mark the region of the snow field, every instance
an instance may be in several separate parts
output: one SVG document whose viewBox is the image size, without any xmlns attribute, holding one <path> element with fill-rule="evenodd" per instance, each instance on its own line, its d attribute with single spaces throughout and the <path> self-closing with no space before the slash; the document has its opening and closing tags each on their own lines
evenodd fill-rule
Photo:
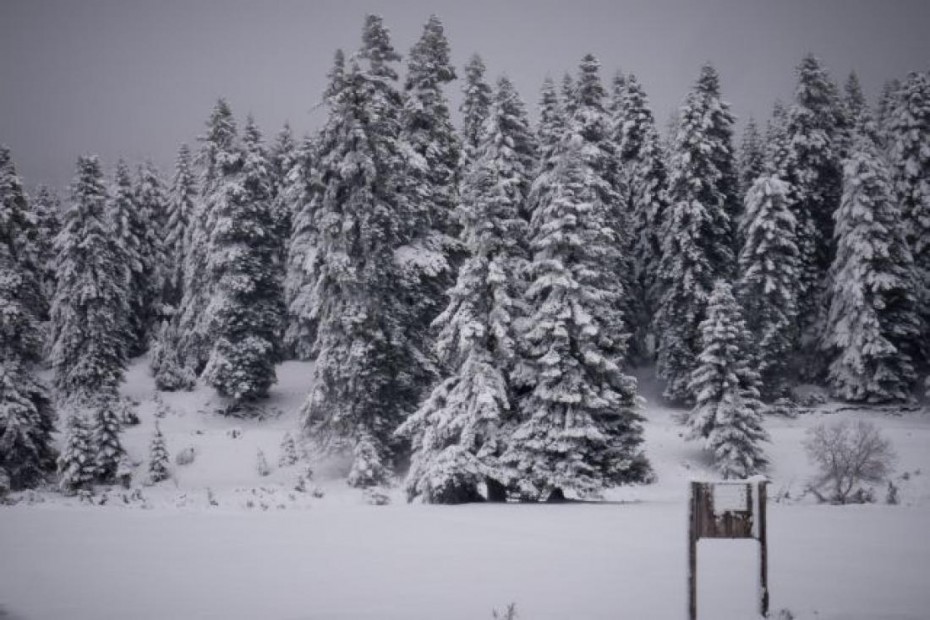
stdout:
<svg viewBox="0 0 930 620">
<path fill-rule="evenodd" d="M 116 488 L 106 506 L 91 507 L 53 493 L 36 494 L 37 502 L 0 509 L 0 609 L 21 619 L 85 618 L 482 619 L 514 600 L 521 620 L 609 618 L 670 620 L 684 617 L 686 594 L 686 492 L 689 479 L 711 477 L 707 460 L 695 442 L 685 442 L 676 410 L 654 404 L 655 383 L 642 372 L 640 390 L 648 397 L 644 445 L 660 479 L 655 485 L 617 489 L 602 503 L 555 505 L 471 505 L 452 507 L 405 504 L 400 488 L 390 489 L 391 506 L 369 506 L 363 494 L 344 485 L 345 466 L 319 464 L 305 494 L 292 490 L 302 467 L 278 468 L 278 450 L 284 432 L 296 432 L 297 412 L 305 394 L 309 365 L 291 361 L 278 367 L 279 380 L 268 406 L 282 412 L 261 422 L 215 416 L 210 390 L 160 395 L 175 410 L 159 421 L 171 454 L 173 478 L 154 486 L 139 486 L 146 501 L 123 504 Z M 900 414 L 847 410 L 833 404 L 796 419 L 767 418 L 772 444 L 764 446 L 772 461 L 769 511 L 771 609 L 788 608 L 797 619 L 918 620 L 930 609 L 930 540 L 925 531 L 930 519 L 929 455 L 930 419 L 920 411 Z M 897 467 L 902 504 L 832 507 L 796 501 L 810 472 L 800 444 L 806 429 L 820 421 L 863 415 L 880 424 L 900 454 Z M 699 546 L 699 602 L 702 618 L 743 620 L 754 615 L 756 559 L 752 541 L 702 541 Z M 154 393 L 144 360 L 134 362 L 123 393 L 140 401 L 141 425 L 127 429 L 124 442 L 133 460 L 142 461 L 135 480 L 142 481 L 155 418 Z M 197 459 L 184 467 L 173 463 L 178 450 L 194 445 Z M 266 478 L 256 472 L 256 451 L 262 448 L 273 470 Z M 310 491 L 318 485 L 326 495 L 315 498 Z M 792 500 L 775 501 L 787 489 Z M 209 505 L 207 487 L 218 505 Z"/>
</svg>

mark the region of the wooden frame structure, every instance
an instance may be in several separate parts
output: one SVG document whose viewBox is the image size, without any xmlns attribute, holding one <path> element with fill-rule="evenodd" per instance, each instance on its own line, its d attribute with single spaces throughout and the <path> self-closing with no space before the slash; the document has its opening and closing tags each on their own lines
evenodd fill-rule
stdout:
<svg viewBox="0 0 930 620">
<path fill-rule="evenodd" d="M 691 482 L 689 509 L 689 564 L 688 568 L 689 620 L 697 620 L 697 543 L 702 538 L 751 538 L 760 542 L 759 586 L 759 611 L 763 617 L 767 617 L 769 604 L 767 556 L 766 507 L 766 480 L 748 481 Z"/>
</svg>

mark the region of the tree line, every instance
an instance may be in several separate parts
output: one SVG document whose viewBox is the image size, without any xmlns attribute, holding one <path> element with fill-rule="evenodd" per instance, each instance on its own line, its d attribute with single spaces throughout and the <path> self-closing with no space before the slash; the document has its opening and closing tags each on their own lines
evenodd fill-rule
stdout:
<svg viewBox="0 0 930 620">
<path fill-rule="evenodd" d="M 147 351 L 158 390 L 185 390 L 202 381 L 226 400 L 226 412 L 247 416 L 275 383 L 275 364 L 285 359 L 315 360 L 300 417 L 303 434 L 321 451 L 351 452 L 350 485 L 384 485 L 409 458 L 405 487 L 410 498 L 443 503 L 597 495 L 607 486 L 648 481 L 654 476 L 643 449 L 641 402 L 631 368 L 654 363 L 668 400 L 689 407 L 689 433 L 707 446 L 724 476 L 747 476 L 764 468 L 764 403 L 784 398 L 797 381 L 824 382 L 838 399 L 871 403 L 907 401 L 927 361 L 930 297 L 930 77 L 922 72 L 888 84 L 874 109 L 867 104 L 854 74 L 840 91 L 814 56 L 801 60 L 793 101 L 775 105 L 764 132 L 750 119 L 736 148 L 733 116 L 713 66 L 704 66 L 664 137 L 659 131 L 637 76 L 619 73 L 605 84 L 597 57 L 584 55 L 576 74 L 542 84 L 535 128 L 517 91 L 505 76 L 490 84 L 479 55 L 464 67 L 461 128 L 454 128 L 445 89 L 458 78 L 441 21 L 433 16 L 406 58 L 406 72 L 380 17 L 367 16 L 358 51 L 336 53 L 323 98 L 328 115 L 321 130 L 297 140 L 287 125 L 269 146 L 251 117 L 241 129 L 225 99 L 215 105 L 196 154 L 182 145 L 171 184 L 147 163 L 133 171 L 120 161 L 108 181 L 96 156 L 82 156 L 64 209 L 48 188 L 27 197 L 7 149 L 0 150 L 0 356 L 0 469 L 13 489 L 34 485 L 55 468 L 53 399 L 34 373 L 44 359 L 52 366 L 57 409 L 70 413 L 65 450 L 58 460 L 64 486 L 114 481 L 126 463 L 118 435 L 125 417 L 117 392 L 128 360 Z"/>
</svg>

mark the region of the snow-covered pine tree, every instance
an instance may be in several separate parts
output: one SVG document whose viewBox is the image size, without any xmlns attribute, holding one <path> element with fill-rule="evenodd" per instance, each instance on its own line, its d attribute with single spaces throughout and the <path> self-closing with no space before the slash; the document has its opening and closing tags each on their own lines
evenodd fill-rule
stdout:
<svg viewBox="0 0 930 620">
<path fill-rule="evenodd" d="M 549 200 L 533 213 L 530 247 L 533 255 L 529 270 L 530 284 L 523 300 L 531 310 L 522 339 L 525 349 L 514 379 L 527 390 L 519 405 L 520 421 L 500 462 L 510 469 L 515 488 L 523 497 L 559 500 L 567 490 L 582 496 L 598 495 L 606 486 L 647 480 L 651 475 L 650 465 L 641 451 L 642 433 L 635 379 L 623 373 L 628 335 L 623 330 L 623 317 L 619 311 L 625 291 L 613 268 L 619 260 L 619 245 L 612 223 L 611 205 L 602 202 L 601 180 L 583 152 L 590 144 L 583 136 L 571 132 L 563 142 Z"/>
<path fill-rule="evenodd" d="M 614 130 L 616 133 L 618 129 L 616 121 L 626 117 L 625 103 L 627 80 L 626 76 L 621 70 L 617 70 L 611 82 L 610 102 L 609 109 L 615 125 Z"/>
<path fill-rule="evenodd" d="M 794 207 L 797 202 L 797 188 L 787 181 L 794 173 L 796 166 L 794 165 L 795 153 L 791 145 L 787 132 L 788 112 L 786 107 L 779 99 L 773 105 L 772 114 L 767 123 L 764 148 L 764 173 L 778 178 L 787 183 L 789 192 L 788 201 L 793 213 L 797 212 Z M 796 237 L 798 223 L 796 218 Z"/>
<path fill-rule="evenodd" d="M 91 432 L 86 421 L 77 413 L 73 413 L 68 420 L 64 449 L 58 460 L 59 485 L 63 492 L 71 494 L 84 490 L 90 490 L 96 477 L 96 467 L 92 442 Z"/>
<path fill-rule="evenodd" d="M 744 129 L 740 148 L 738 165 L 739 169 L 740 187 L 739 196 L 745 202 L 749 190 L 758 178 L 763 174 L 765 167 L 765 145 L 754 118 L 750 117 Z"/>
<path fill-rule="evenodd" d="M 450 49 L 440 19 L 432 14 L 424 27 L 422 35 L 409 54 L 404 88 L 405 102 L 402 115 L 403 137 L 422 159 L 414 170 L 414 185 L 421 187 L 423 193 L 417 197 L 428 204 L 426 214 L 437 232 L 448 237 L 447 243 L 453 242 L 458 233 L 452 213 L 457 201 L 458 172 L 461 147 L 450 118 L 449 107 L 442 87 L 457 78 L 450 60 Z"/>
<path fill-rule="evenodd" d="M 30 207 L 35 223 L 37 235 L 36 253 L 39 259 L 40 285 L 46 308 L 50 306 L 54 293 L 56 278 L 54 267 L 55 254 L 54 241 L 61 229 L 61 211 L 59 198 L 48 186 L 40 185 L 35 196 L 30 202 Z"/>
<path fill-rule="evenodd" d="M 166 256 L 165 235 L 170 215 L 168 189 L 155 166 L 147 161 L 138 167 L 135 191 L 135 203 L 140 217 L 133 222 L 138 226 L 137 234 L 143 242 L 144 256 L 147 267 L 143 286 L 140 291 L 139 310 L 144 330 L 144 339 L 143 343 L 146 349 L 161 317 L 165 315 L 166 309 L 162 306 L 166 291 L 165 285 L 168 261 Z"/>
<path fill-rule="evenodd" d="M 565 132 L 567 120 L 564 113 L 555 84 L 552 79 L 547 77 L 544 81 L 540 92 L 539 109 L 539 121 L 536 131 L 536 141 L 538 146 L 539 172 L 552 170 L 555 166 L 554 157 Z"/>
<path fill-rule="evenodd" d="M 736 189 L 719 165 L 728 152 L 732 158 L 729 137 L 733 118 L 726 103 L 721 100 L 718 75 L 713 67 L 705 66 L 696 85 L 682 106 L 670 166 L 668 219 L 663 231 L 663 245 L 658 277 L 662 291 L 655 318 L 655 332 L 658 337 L 657 373 L 667 384 L 663 395 L 671 401 L 692 402 L 695 396 L 690 387 L 690 377 L 700 350 L 700 323 L 705 317 L 706 304 L 716 280 L 730 277 L 735 271 L 733 210 L 727 206 Z"/>
<path fill-rule="evenodd" d="M 28 272 L 28 281 L 38 283 L 42 280 L 43 267 L 40 253 L 41 249 L 40 233 L 35 219 L 30 209 L 25 190 L 18 174 L 10 149 L 4 145 L 0 145 L 0 205 L 5 217 L 10 218 L 10 233 L 16 233 L 12 240 L 12 251 L 20 268 Z M 30 309 L 43 321 L 48 315 L 48 306 L 45 298 L 39 294 L 29 300 Z M 39 288 L 36 293 L 42 293 Z"/>
<path fill-rule="evenodd" d="M 0 309 L 0 428 L 0 470 L 6 473 L 9 487 L 14 490 L 33 486 L 54 469 L 55 457 L 51 434 L 54 430 L 55 416 L 47 390 L 36 378 L 33 366 L 41 358 L 42 339 L 38 325 L 36 311 L 42 295 L 39 282 L 18 241 L 31 227 L 25 203 L 16 190 L 20 186 L 11 158 L 0 166 Z M 0 146 L 0 160 L 10 157 L 9 152 Z"/>
<path fill-rule="evenodd" d="M 188 249 L 187 243 L 189 239 L 188 234 L 196 208 L 197 188 L 192 166 L 190 149 L 187 144 L 181 144 L 176 159 L 174 177 L 167 205 L 168 210 L 166 228 L 164 234 L 164 246 L 165 262 L 163 267 L 164 275 L 164 294 L 163 303 L 177 310 L 184 295 L 184 267 Z"/>
<path fill-rule="evenodd" d="M 539 157 L 538 144 L 529 122 L 525 104 L 519 93 L 509 77 L 501 76 L 497 81 L 492 100 L 492 107 L 496 107 L 496 118 L 494 122 L 500 125 L 502 134 L 508 137 L 509 156 L 513 158 L 515 169 L 519 169 L 521 173 L 514 173 L 513 179 L 521 185 L 512 190 L 525 198 L 517 203 L 520 216 L 527 220 L 529 216 L 528 202 L 531 191 L 531 184 Z M 487 119 L 484 130 L 491 126 L 491 121 Z"/>
<path fill-rule="evenodd" d="M 873 137 L 874 125 L 866 114 L 862 120 L 850 157 L 844 165 L 842 201 L 836 215 L 836 255 L 830 273 L 830 305 L 822 344 L 830 357 L 828 381 L 835 396 L 844 400 L 874 403 L 909 400 L 911 387 L 915 378 L 914 355 L 920 334 L 917 297 L 914 292 L 914 266 L 901 217 L 893 194 L 891 173 Z"/>
<path fill-rule="evenodd" d="M 318 165 L 321 154 L 332 152 L 338 147 L 340 125 L 335 117 L 339 95 L 345 83 L 345 58 L 341 49 L 335 52 L 334 65 L 329 74 L 329 83 L 324 94 L 325 102 L 330 110 L 329 119 L 316 139 L 305 138 L 299 154 L 299 164 L 292 169 L 290 182 L 291 202 L 294 206 L 292 217 L 292 230 L 288 245 L 286 273 L 284 283 L 284 296 L 286 308 L 286 326 L 283 346 L 299 360 L 308 360 L 316 358 L 316 338 L 318 329 L 316 275 L 321 266 L 315 217 L 318 203 L 325 188 Z"/>
<path fill-rule="evenodd" d="M 150 355 L 150 366 L 154 377 L 156 390 L 167 391 L 192 390 L 196 383 L 196 379 L 192 370 L 184 365 L 179 353 L 177 326 L 174 321 L 163 320 L 151 348 Z"/>
<path fill-rule="evenodd" d="M 287 467 L 295 465 L 299 460 L 299 456 L 296 443 L 291 433 L 287 432 L 283 437 L 280 448 L 280 454 L 278 464 L 279 467 Z"/>
<path fill-rule="evenodd" d="M 78 159 L 76 179 L 73 184 L 70 204 L 63 216 L 63 228 L 56 241 L 56 271 L 58 278 L 51 314 L 52 338 L 51 364 L 55 374 L 55 385 L 63 395 L 80 399 L 107 390 L 115 390 L 123 378 L 129 344 L 125 318 L 130 312 L 125 258 L 106 217 L 107 193 L 101 168 L 96 156 L 83 156 Z"/>
<path fill-rule="evenodd" d="M 209 318 L 208 334 L 212 345 L 209 360 L 203 372 L 204 380 L 222 396 L 238 401 L 247 401 L 265 397 L 270 387 L 276 380 L 274 364 L 280 353 L 278 338 L 283 319 L 283 295 L 277 270 L 280 247 L 273 233 L 276 223 L 272 207 L 272 179 L 259 130 L 250 116 L 245 125 L 241 163 L 226 169 L 221 189 L 214 196 L 212 207 L 215 223 L 210 241 L 209 274 L 211 296 L 207 311 Z"/>
<path fill-rule="evenodd" d="M 443 86 L 457 78 L 450 60 L 450 49 L 440 21 L 435 15 L 429 18 L 422 35 L 409 54 L 404 88 L 405 96 L 401 118 L 402 138 L 417 156 L 410 158 L 405 189 L 414 221 L 406 222 L 411 234 L 411 242 L 398 249 L 395 258 L 399 265 L 413 315 L 407 327 L 417 340 L 429 340 L 429 326 L 448 301 L 446 294 L 455 281 L 455 272 L 464 255 L 458 239 L 459 229 L 453 211 L 458 199 L 460 144 L 451 120 Z"/>
<path fill-rule="evenodd" d="M 915 284 L 918 303 L 926 334 L 930 324 L 930 76 L 926 73 L 912 73 L 898 90 L 895 98 L 896 104 L 887 123 L 887 135 L 889 158 L 893 170 L 894 196 L 900 208 L 907 241 L 912 253 L 915 266 Z M 924 344 L 924 357 L 930 357 L 930 345 Z"/>
<path fill-rule="evenodd" d="M 836 112 L 836 122 L 835 147 L 837 155 L 841 162 L 848 158 L 851 154 L 860 115 L 868 110 L 868 106 L 864 96 L 856 72 L 851 72 L 843 86 L 842 96 L 837 92 Z"/>
<path fill-rule="evenodd" d="M 754 181 L 746 195 L 744 217 L 741 224 L 741 234 L 744 242 L 739 258 L 740 279 L 737 286 L 737 292 L 754 345 L 754 368 L 760 376 L 760 394 L 768 400 L 784 395 L 797 336 L 796 323 L 798 285 L 798 250 L 796 242 L 796 222 L 789 205 L 789 186 L 775 176 L 763 174 Z"/>
<path fill-rule="evenodd" d="M 116 392 L 105 391 L 95 396 L 91 408 L 91 444 L 94 455 L 95 475 L 97 481 L 105 484 L 115 482 L 117 473 L 120 468 L 120 463 L 125 454 L 120 437 L 122 426 L 118 409 L 119 397 Z"/>
<path fill-rule="evenodd" d="M 53 444 L 52 434 L 55 429 L 55 415 L 52 403 L 46 388 L 36 377 L 31 363 L 14 357 L 13 352 L 9 351 L 0 357 L 0 467 L 8 476 L 11 489 L 16 490 L 33 486 L 42 481 L 44 477 L 54 470 L 56 453 Z M 6 283 L 10 274 L 4 259 L 0 258 L 0 281 Z M 4 316 L 0 330 L 10 327 L 14 323 Z M 0 345 L 8 346 L 7 335 L 0 335 Z M 0 301 L 7 302 L 6 295 L 0 293 Z M 13 312 L 19 315 L 19 310 L 14 308 Z"/>
<path fill-rule="evenodd" d="M 433 325 L 439 330 L 436 348 L 445 376 L 419 408 L 396 432 L 412 441 L 413 458 L 406 482 L 408 500 L 419 498 L 427 503 L 459 503 L 480 500 L 479 487 L 485 482 L 489 499 L 503 499 L 508 479 L 497 461 L 506 444 L 505 426 L 515 416 L 509 376 L 515 357 L 515 327 L 527 223 L 520 217 L 534 161 L 515 147 L 528 141 L 529 129 L 525 113 L 509 80 L 501 78 L 475 160 L 465 176 L 458 215 L 463 227 L 463 241 L 468 255 L 459 272 L 448 306 Z"/>
<path fill-rule="evenodd" d="M 868 105 L 865 98 L 856 72 L 851 72 L 844 86 L 844 98 L 843 102 L 846 112 L 846 116 L 851 119 L 855 120 L 859 119 L 862 113 L 868 110 Z"/>
<path fill-rule="evenodd" d="M 150 447 L 148 471 L 151 482 L 156 483 L 166 480 L 170 477 L 170 472 L 169 467 L 170 461 L 164 437 L 157 422 L 155 423 L 155 432 Z"/>
<path fill-rule="evenodd" d="M 576 107 L 576 88 L 575 81 L 569 72 L 563 74 L 561 85 L 561 91 L 560 96 L 563 108 L 566 118 L 570 118 L 574 114 Z"/>
<path fill-rule="evenodd" d="M 687 420 L 691 438 L 703 440 L 706 449 L 713 454 L 715 464 L 724 479 L 749 477 L 758 473 L 766 466 L 767 461 L 759 444 L 769 438 L 762 425 L 762 409 L 758 389 L 759 377 L 750 364 L 752 341 L 729 284 L 719 279 L 715 284 L 708 301 L 706 317 L 701 323 L 701 349 L 697 364 L 691 376 L 691 390 L 696 396 L 696 403 Z"/>
<path fill-rule="evenodd" d="M 629 292 L 634 301 L 631 305 L 631 354 L 641 360 L 649 357 L 648 339 L 651 320 L 655 313 L 659 300 L 658 268 L 661 257 L 661 243 L 668 206 L 668 178 L 664 155 L 646 95 L 635 76 L 622 77 L 622 87 L 617 87 L 623 97 L 614 105 L 613 128 L 614 141 L 618 146 L 623 207 L 630 221 L 629 245 L 623 250 L 630 255 L 634 276 Z"/>
<path fill-rule="evenodd" d="M 530 221 L 536 206 L 548 200 L 547 193 L 552 185 L 551 176 L 558 162 L 558 149 L 566 131 L 568 121 L 554 82 L 548 78 L 544 82 L 540 93 L 539 112 L 539 122 L 535 133 L 537 149 L 537 159 L 525 207 L 524 219 Z"/>
<path fill-rule="evenodd" d="M 148 249 L 148 241 L 146 217 L 138 205 L 128 166 L 120 159 L 116 166 L 112 186 L 111 197 L 107 204 L 107 219 L 117 252 L 116 263 L 123 273 L 129 311 L 126 315 L 118 317 L 123 321 L 127 347 L 125 353 L 126 358 L 137 356 L 144 352 L 146 343 L 148 311 L 146 304 L 149 299 L 154 266 L 153 258 Z"/>
<path fill-rule="evenodd" d="M 410 241 L 408 228 L 411 212 L 404 190 L 407 146 L 400 139 L 400 113 L 402 105 L 394 64 L 399 59 L 380 17 L 368 16 L 365 21 L 362 50 L 348 64 L 339 91 L 331 100 L 331 114 L 319 149 L 318 186 L 310 205 L 317 242 L 315 265 L 304 272 L 313 277 L 307 317 L 319 320 L 316 347 L 319 352 L 313 371 L 313 388 L 301 411 L 304 432 L 320 444 L 321 450 L 352 450 L 355 456 L 348 484 L 365 487 L 387 482 L 394 453 L 392 434 L 407 413 L 415 408 L 425 378 L 420 375 L 428 356 L 419 348 L 427 343 L 413 342 L 405 327 L 412 313 L 398 282 L 395 250 Z"/>
<path fill-rule="evenodd" d="M 840 155 L 841 143 L 838 125 L 842 112 L 836 87 L 815 57 L 807 55 L 798 67 L 798 83 L 795 93 L 795 101 L 788 110 L 785 128 L 785 147 L 782 151 L 783 160 L 774 162 L 777 175 L 792 186 L 791 204 L 797 221 L 797 237 L 800 256 L 799 325 L 802 335 L 802 347 L 807 350 L 816 345 L 816 337 L 812 332 L 820 316 L 824 280 L 834 254 L 833 235 L 833 215 L 839 204 L 841 185 Z M 806 369 L 807 374 L 816 373 L 815 368 Z"/>
<path fill-rule="evenodd" d="M 210 245 L 216 220 L 217 203 L 225 200 L 228 188 L 227 177 L 234 175 L 242 166 L 242 156 L 237 133 L 236 123 L 229 105 L 224 99 L 220 99 L 215 106 L 207 123 L 207 133 L 200 139 L 202 145 L 197 162 L 200 173 L 200 194 L 188 228 L 184 269 L 183 295 L 179 315 L 179 326 L 181 354 L 186 364 L 200 374 L 207 362 L 212 344 L 208 337 L 209 317 L 206 310 L 212 294 L 209 261 Z"/>
<path fill-rule="evenodd" d="M 623 318 L 625 334 L 633 334 L 636 330 L 635 320 L 643 313 L 636 310 L 640 301 L 635 293 L 635 270 L 632 252 L 631 215 L 629 202 L 622 199 L 629 194 L 624 179 L 619 172 L 619 157 L 612 133 L 614 124 L 609 113 L 607 96 L 599 76 L 600 63 L 591 53 L 582 58 L 573 91 L 574 99 L 571 113 L 567 120 L 566 135 L 580 136 L 585 142 L 581 155 L 592 176 L 587 181 L 597 193 L 599 201 L 607 207 L 608 220 L 620 249 L 612 255 L 617 261 L 612 267 L 627 294 L 619 298 L 622 306 L 616 309 Z M 633 342 L 631 354 L 638 356 L 641 352 Z"/>
<path fill-rule="evenodd" d="M 485 80 L 484 76 L 486 68 L 482 59 L 478 54 L 473 54 L 466 65 L 463 88 L 464 97 L 459 109 L 462 115 L 462 142 L 461 167 L 463 171 L 467 169 L 470 162 L 474 160 L 481 141 L 481 132 L 490 110 L 492 98 L 492 88 Z"/>
<path fill-rule="evenodd" d="M 283 128 L 277 135 L 268 155 L 268 161 L 272 178 L 272 212 L 276 223 L 275 235 L 278 246 L 278 255 L 277 260 L 280 267 L 276 270 L 281 280 L 281 286 L 283 291 L 288 249 L 292 231 L 293 215 L 297 209 L 295 202 L 301 197 L 298 186 L 304 175 L 300 169 L 303 162 L 301 150 L 294 138 L 290 124 L 286 122 Z M 283 332 L 278 340 L 283 340 Z M 282 330 L 286 327 L 282 323 Z"/>
<path fill-rule="evenodd" d="M 877 122 L 877 126 L 882 143 L 885 148 L 889 150 L 892 141 L 890 135 L 890 124 L 898 104 L 898 96 L 902 85 L 899 79 L 892 79 L 884 83 L 876 108 Z"/>
</svg>

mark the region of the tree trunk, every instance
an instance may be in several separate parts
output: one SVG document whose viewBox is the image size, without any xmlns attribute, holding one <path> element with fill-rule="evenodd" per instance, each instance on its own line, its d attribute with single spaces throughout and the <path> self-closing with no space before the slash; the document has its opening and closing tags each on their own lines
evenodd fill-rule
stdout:
<svg viewBox="0 0 930 620">
<path fill-rule="evenodd" d="M 506 488 L 499 481 L 489 478 L 486 479 L 487 497 L 487 501 L 498 503 L 507 501 L 507 495 Z"/>
</svg>

